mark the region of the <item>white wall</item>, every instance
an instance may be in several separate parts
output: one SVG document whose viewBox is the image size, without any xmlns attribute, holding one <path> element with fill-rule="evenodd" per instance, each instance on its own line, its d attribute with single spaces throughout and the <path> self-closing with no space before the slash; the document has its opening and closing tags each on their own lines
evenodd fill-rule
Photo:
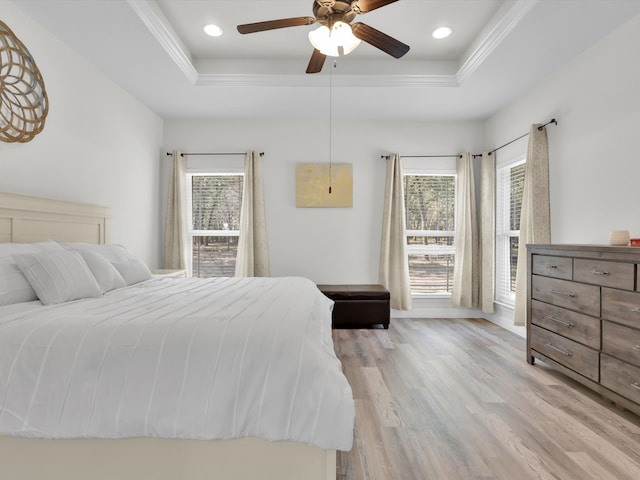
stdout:
<svg viewBox="0 0 640 480">
<path fill-rule="evenodd" d="M 553 243 L 607 243 L 609 231 L 613 229 L 628 229 L 633 237 L 640 237 L 640 217 L 637 204 L 638 183 L 640 178 L 640 156 L 637 143 L 640 126 L 640 65 L 634 52 L 635 46 L 640 44 L 640 16 L 633 19 L 542 82 L 517 101 L 487 121 L 487 145 L 498 146 L 528 131 L 531 123 L 544 122 L 555 116 L 560 125 L 548 127 L 550 163 L 551 229 Z M 524 139 L 497 153 L 501 157 L 526 153 L 527 143 Z"/>
<path fill-rule="evenodd" d="M 185 152 L 242 152 L 248 149 L 265 152 L 263 166 L 266 212 L 272 276 L 303 275 L 318 283 L 377 283 L 384 189 L 385 162 L 380 155 L 397 152 L 404 155 L 431 154 L 451 154 L 467 151 L 478 152 L 483 145 L 483 128 L 479 122 L 443 123 L 333 121 L 333 162 L 353 163 L 354 208 L 340 209 L 304 209 L 295 207 L 295 164 L 302 162 L 328 162 L 327 121 L 315 122 L 272 121 L 268 122 L 219 122 L 166 120 L 164 142 L 167 151 L 179 149 Z M 215 156 L 208 161 L 220 161 Z"/>
<path fill-rule="evenodd" d="M 153 267 L 159 266 L 160 201 L 159 157 L 162 135 L 162 120 L 156 115 L 113 83 L 9 2 L 1 1 L 2 19 L 28 48 L 43 75 L 50 103 L 50 107 L 44 130 L 30 142 L 25 144 L 0 143 L 0 190 L 112 206 L 112 224 L 111 241 L 124 244 Z"/>
<path fill-rule="evenodd" d="M 527 132 L 533 123 L 543 123 L 553 118 L 557 118 L 558 126 L 548 126 L 550 174 L 551 242 L 556 243 L 607 244 L 610 229 L 628 229 L 632 237 L 640 237 L 640 216 L 635 204 L 640 176 L 640 156 L 637 152 L 636 142 L 640 125 L 640 64 L 631 53 L 634 46 L 640 44 L 640 15 L 571 61 L 486 122 L 486 143 L 488 148 L 497 147 Z M 527 154 L 527 141 L 526 137 L 498 151 L 498 161 Z M 522 329 L 512 327 L 513 313 L 511 309 L 498 307 L 495 314 L 483 316 L 522 334 Z"/>
</svg>

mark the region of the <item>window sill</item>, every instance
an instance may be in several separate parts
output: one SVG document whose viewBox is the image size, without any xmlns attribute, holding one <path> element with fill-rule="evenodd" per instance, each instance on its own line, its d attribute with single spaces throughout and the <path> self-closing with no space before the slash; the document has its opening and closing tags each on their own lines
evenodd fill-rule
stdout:
<svg viewBox="0 0 640 480">
<path fill-rule="evenodd" d="M 504 301 L 498 300 L 494 300 L 494 304 L 498 305 L 504 308 L 511 309 L 509 310 L 514 310 L 515 308 L 515 303 L 512 303 Z"/>
<path fill-rule="evenodd" d="M 427 300 L 432 299 L 450 299 L 452 295 L 451 293 L 412 293 L 411 295 L 412 299 L 420 300 L 425 299 Z"/>
</svg>

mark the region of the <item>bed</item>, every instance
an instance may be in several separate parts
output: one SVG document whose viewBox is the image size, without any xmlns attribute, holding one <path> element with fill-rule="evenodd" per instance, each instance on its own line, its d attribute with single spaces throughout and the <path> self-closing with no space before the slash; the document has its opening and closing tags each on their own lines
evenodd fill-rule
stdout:
<svg viewBox="0 0 640 480">
<path fill-rule="evenodd" d="M 354 407 L 350 389 L 332 347 L 330 302 L 307 280 L 293 277 L 274 279 L 185 279 L 153 277 L 94 296 L 43 306 L 39 300 L 0 307 L 0 346 L 5 352 L 4 362 L 0 357 L 0 479 L 195 479 L 328 480 L 336 477 L 336 450 L 349 450 L 353 437 Z M 109 208 L 0 192 L 0 243 L 34 243 L 51 241 L 77 253 L 76 244 L 99 249 L 109 245 Z M 15 388 L 18 377 L 33 365 L 38 367 L 25 376 L 27 387 Z M 128 283 L 131 270 L 123 270 L 113 261 Z M 55 249 L 46 259 L 67 256 Z M 136 360 L 119 369 L 123 357 Z M 19 256 L 41 259 L 41 254 Z M 21 265 L 27 278 L 32 271 Z M 26 352 L 36 352 L 35 361 Z"/>
</svg>

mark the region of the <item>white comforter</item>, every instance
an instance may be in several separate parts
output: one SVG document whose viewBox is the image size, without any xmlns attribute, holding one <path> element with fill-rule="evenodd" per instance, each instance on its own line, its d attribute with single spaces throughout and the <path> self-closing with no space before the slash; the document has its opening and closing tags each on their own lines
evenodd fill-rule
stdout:
<svg viewBox="0 0 640 480">
<path fill-rule="evenodd" d="M 264 279 L 182 279 L 158 278 L 112 292 L 101 298 L 82 300 L 54 306 L 32 308 L 0 317 L 0 434 L 50 438 L 106 438 L 147 437 L 205 439 L 222 439 L 255 436 L 271 440 L 294 440 L 327 449 L 349 450 L 352 445 L 354 417 L 353 395 L 332 347 L 330 303 L 308 279 L 288 277 Z"/>
</svg>

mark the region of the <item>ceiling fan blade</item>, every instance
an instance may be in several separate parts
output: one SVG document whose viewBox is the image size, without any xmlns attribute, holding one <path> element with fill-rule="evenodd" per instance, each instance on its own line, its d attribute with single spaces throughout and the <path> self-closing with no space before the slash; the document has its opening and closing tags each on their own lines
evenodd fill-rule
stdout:
<svg viewBox="0 0 640 480">
<path fill-rule="evenodd" d="M 297 26 L 311 25 L 316 22 L 316 17 L 295 17 L 293 18 L 282 19 L 246 24 L 238 25 L 237 29 L 239 33 L 244 34 L 252 33 L 283 28 Z"/>
<path fill-rule="evenodd" d="M 400 58 L 408 52 L 410 48 L 409 46 L 393 38 L 374 28 L 362 23 L 356 23 L 351 25 L 354 36 L 364 41 L 396 58 Z"/>
<path fill-rule="evenodd" d="M 314 49 L 306 71 L 307 74 L 318 73 L 322 70 L 326 57 L 326 55 L 322 54 L 318 49 Z"/>
<path fill-rule="evenodd" d="M 352 10 L 358 14 L 362 13 L 366 13 L 382 7 L 395 2 L 399 0 L 358 0 L 352 3 Z"/>
</svg>

